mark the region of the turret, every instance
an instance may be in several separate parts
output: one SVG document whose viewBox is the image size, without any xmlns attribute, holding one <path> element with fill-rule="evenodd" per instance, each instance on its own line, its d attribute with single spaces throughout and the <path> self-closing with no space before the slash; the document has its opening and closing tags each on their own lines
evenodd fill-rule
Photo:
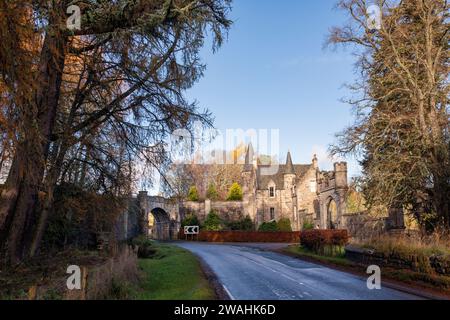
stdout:
<svg viewBox="0 0 450 320">
<path fill-rule="evenodd" d="M 245 158 L 245 162 L 243 170 L 243 174 L 245 172 L 252 172 L 253 168 L 253 165 L 254 151 L 251 143 L 250 143 L 247 148 Z"/>
<path fill-rule="evenodd" d="M 318 159 L 316 154 L 314 154 L 312 161 L 312 165 L 314 169 L 318 169 Z"/>
<path fill-rule="evenodd" d="M 284 173 L 284 180 L 285 190 L 290 189 L 294 186 L 295 182 L 296 175 L 294 167 L 292 161 L 291 153 L 289 152 L 288 151 L 287 158 Z"/>
<path fill-rule="evenodd" d="M 337 189 L 340 188 L 346 188 L 348 187 L 347 176 L 347 163 L 345 162 L 339 162 L 334 164 L 335 178 L 335 186 Z"/>
<path fill-rule="evenodd" d="M 245 158 L 245 162 L 242 173 L 241 172 L 243 186 L 243 190 L 244 194 L 248 194 L 248 193 L 252 188 L 252 175 L 254 168 L 253 164 L 254 152 L 253 148 L 251 143 L 250 143 L 247 148 Z"/>
</svg>

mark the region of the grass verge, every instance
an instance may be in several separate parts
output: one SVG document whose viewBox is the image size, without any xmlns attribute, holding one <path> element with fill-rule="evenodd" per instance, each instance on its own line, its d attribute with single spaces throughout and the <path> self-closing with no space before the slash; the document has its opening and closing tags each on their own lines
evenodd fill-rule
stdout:
<svg viewBox="0 0 450 320">
<path fill-rule="evenodd" d="M 186 250 L 172 245 L 154 243 L 153 246 L 156 250 L 156 254 L 151 259 L 140 259 L 139 264 L 142 274 L 141 279 L 138 286 L 133 288 L 130 295 L 131 299 L 142 300 L 212 300 L 216 298 L 214 291 L 204 274 L 201 268 L 201 264 L 193 254 Z"/>
<path fill-rule="evenodd" d="M 340 254 L 335 256 L 329 256 L 317 254 L 297 245 L 292 245 L 294 246 L 289 246 L 281 250 L 287 253 L 304 258 L 306 258 L 324 263 L 327 263 L 344 267 L 353 267 L 352 262 L 348 260 L 344 257 L 344 254 Z"/>
</svg>

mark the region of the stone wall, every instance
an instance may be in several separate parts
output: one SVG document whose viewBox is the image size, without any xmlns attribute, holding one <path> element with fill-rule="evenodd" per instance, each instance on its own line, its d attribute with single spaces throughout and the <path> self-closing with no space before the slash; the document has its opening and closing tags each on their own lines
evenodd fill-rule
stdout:
<svg viewBox="0 0 450 320">
<path fill-rule="evenodd" d="M 347 214 L 343 215 L 343 223 L 348 231 L 352 238 L 356 239 L 361 240 L 367 239 L 379 236 L 387 231 L 386 227 L 387 223 L 387 217 L 372 217 L 366 212 L 360 212 L 362 213 L 351 214 Z"/>
<path fill-rule="evenodd" d="M 139 205 L 136 198 L 130 198 L 128 207 L 126 211 L 121 215 L 119 217 L 116 223 L 115 230 L 116 239 L 119 241 L 123 241 L 131 239 L 139 235 L 140 233 L 140 214 L 141 214 L 140 210 Z"/>
<path fill-rule="evenodd" d="M 405 269 L 428 274 L 433 273 L 446 276 L 450 276 L 450 255 L 442 256 L 433 255 L 429 256 L 425 256 L 417 254 L 401 255 L 397 253 L 389 252 L 376 252 L 378 251 L 352 246 L 347 246 L 345 250 L 345 257 L 352 261 L 365 266 L 373 265 L 377 265 L 381 267 L 388 267 L 398 269 Z"/>
<path fill-rule="evenodd" d="M 236 221 L 246 216 L 244 209 L 245 206 L 243 201 L 213 201 L 207 200 L 203 202 L 198 202 L 186 201 L 181 204 L 180 209 L 180 213 L 182 217 L 182 221 L 188 214 L 195 214 L 199 219 L 202 223 L 206 220 L 207 216 L 211 211 L 215 211 L 223 219 L 229 221 Z"/>
</svg>

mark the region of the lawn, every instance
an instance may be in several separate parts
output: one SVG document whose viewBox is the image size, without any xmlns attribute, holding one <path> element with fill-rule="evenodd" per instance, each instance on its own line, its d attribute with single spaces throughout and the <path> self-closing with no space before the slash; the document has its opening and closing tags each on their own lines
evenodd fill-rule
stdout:
<svg viewBox="0 0 450 320">
<path fill-rule="evenodd" d="M 199 262 L 193 254 L 186 250 L 171 245 L 163 244 L 153 244 L 158 252 L 150 259 L 143 259 L 139 260 L 139 266 L 142 272 L 142 277 L 137 288 L 133 289 L 132 298 L 139 300 L 211 300 L 216 298 L 214 291 L 203 273 Z"/>
</svg>

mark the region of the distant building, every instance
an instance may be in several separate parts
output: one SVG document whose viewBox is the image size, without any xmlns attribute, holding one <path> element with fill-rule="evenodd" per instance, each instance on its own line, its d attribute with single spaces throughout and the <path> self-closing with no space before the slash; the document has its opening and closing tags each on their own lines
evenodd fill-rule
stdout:
<svg viewBox="0 0 450 320">
<path fill-rule="evenodd" d="M 320 171 L 317 157 L 312 158 L 312 164 L 293 164 L 290 151 L 287 155 L 286 164 L 278 166 L 278 170 L 272 173 L 269 165 L 258 164 L 253 149 L 250 144 L 246 149 L 245 163 L 242 167 L 242 174 L 243 200 L 238 202 L 218 201 L 191 202 L 186 201 L 180 205 L 181 214 L 195 213 L 203 220 L 211 210 L 217 211 L 224 219 L 232 220 L 249 215 L 257 226 L 267 221 L 289 218 L 291 222 L 293 230 L 301 230 L 304 222 L 313 223 L 316 228 L 339 228 L 344 226 L 344 215 L 346 211 L 347 173 L 347 164 L 343 162 L 334 164 L 334 170 L 330 172 Z"/>
</svg>

